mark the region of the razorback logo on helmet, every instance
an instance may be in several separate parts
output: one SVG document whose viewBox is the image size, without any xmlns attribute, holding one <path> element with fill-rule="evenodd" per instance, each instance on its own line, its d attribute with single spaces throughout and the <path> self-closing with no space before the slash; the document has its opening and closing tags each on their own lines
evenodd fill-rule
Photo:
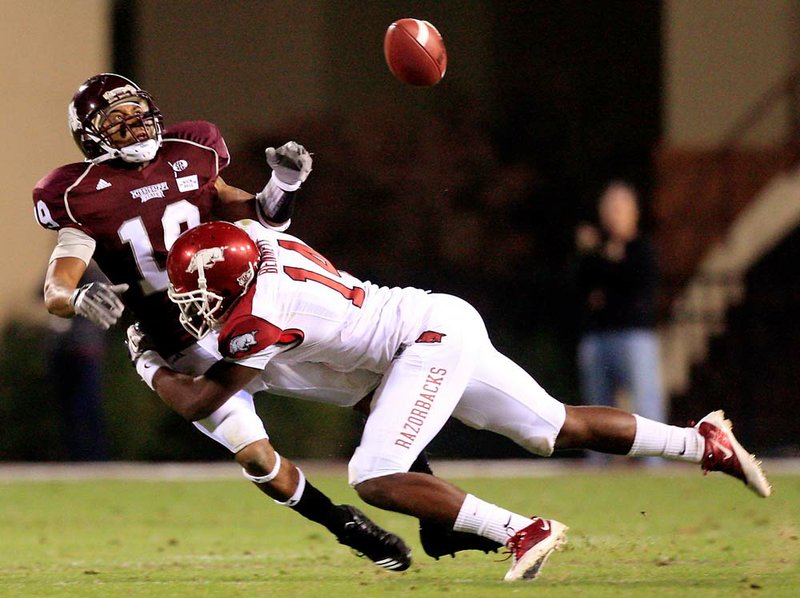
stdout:
<svg viewBox="0 0 800 598">
<path fill-rule="evenodd" d="M 215 247 L 198 250 L 191 258 L 187 268 L 186 272 L 191 273 L 198 271 L 201 267 L 204 270 L 212 268 L 215 263 L 221 262 L 225 261 L 224 255 L 224 251 L 228 246 L 222 246 L 220 247 Z"/>
<path fill-rule="evenodd" d="M 257 345 L 256 335 L 258 334 L 258 330 L 253 330 L 233 337 L 229 342 L 229 354 L 233 355 L 245 353 L 252 347 Z"/>
<path fill-rule="evenodd" d="M 441 343 L 442 339 L 446 334 L 428 330 L 422 333 L 414 343 Z"/>
</svg>

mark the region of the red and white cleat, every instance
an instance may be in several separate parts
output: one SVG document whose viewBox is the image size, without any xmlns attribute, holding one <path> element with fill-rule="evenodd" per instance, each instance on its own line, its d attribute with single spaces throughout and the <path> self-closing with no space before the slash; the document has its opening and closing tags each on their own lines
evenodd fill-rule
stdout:
<svg viewBox="0 0 800 598">
<path fill-rule="evenodd" d="M 506 544 L 512 554 L 512 566 L 504 577 L 504 581 L 527 580 L 533 580 L 538 574 L 548 557 L 567 542 L 566 533 L 568 527 L 560 522 L 534 517 L 533 522 L 510 538 Z"/>
<path fill-rule="evenodd" d="M 699 421 L 695 427 L 705 439 L 705 448 L 701 465 L 705 473 L 712 471 L 720 471 L 741 480 L 760 497 L 768 497 L 771 493 L 772 489 L 761 468 L 760 463 L 754 456 L 745 450 L 733 435 L 731 422 L 726 419 L 723 410 L 718 410 L 709 414 Z"/>
</svg>

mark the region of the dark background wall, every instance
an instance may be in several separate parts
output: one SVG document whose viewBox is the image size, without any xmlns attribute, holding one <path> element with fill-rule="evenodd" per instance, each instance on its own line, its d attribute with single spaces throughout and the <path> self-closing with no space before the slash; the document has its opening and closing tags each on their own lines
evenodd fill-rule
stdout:
<svg viewBox="0 0 800 598">
<path fill-rule="evenodd" d="M 174 120 L 204 117 L 219 123 L 234 150 L 250 137 L 309 118 L 346 119 L 355 131 L 369 123 L 366 117 L 388 120 L 398 112 L 404 117 L 399 126 L 425 129 L 437 115 L 464 114 L 477 119 L 473 126 L 488 129 L 503 161 L 525 160 L 588 196 L 609 171 L 629 173 L 647 182 L 651 150 L 661 134 L 661 3 L 654 1 L 615 0 L 599 3 L 565 0 L 558 2 L 421 1 L 398 3 L 368 3 L 349 1 L 284 3 L 268 1 L 218 3 L 212 0 L 164 2 L 141 0 L 118 3 L 124 17 L 118 28 L 117 64 L 154 92 L 166 114 Z M 426 18 L 441 28 L 449 50 L 448 73 L 442 85 L 424 90 L 407 88 L 394 81 L 383 63 L 382 38 L 388 23 L 404 15 Z"/>
<path fill-rule="evenodd" d="M 221 126 L 235 159 L 225 178 L 248 189 L 259 189 L 267 175 L 261 156 L 264 145 L 297 138 L 315 153 L 315 171 L 306 188 L 294 231 L 346 261 L 357 273 L 374 274 L 386 282 L 423 285 L 440 282 L 429 260 L 423 269 L 413 267 L 421 251 L 452 266 L 480 273 L 487 258 L 459 246 L 489 245 L 494 235 L 514 237 L 521 269 L 514 274 L 516 287 L 536 291 L 505 299 L 547 305 L 565 282 L 558 277 L 571 251 L 573 226 L 579 219 L 590 217 L 597 188 L 610 176 L 628 176 L 648 192 L 652 181 L 651 154 L 660 134 L 661 26 L 659 1 L 553 2 L 414 1 L 405 3 L 321 2 L 161 2 L 142 0 L 124 5 L 136 24 L 133 42 L 117 48 L 122 66 L 132 59 L 131 74 L 155 94 L 169 121 L 203 117 Z M 408 15 L 428 19 L 440 28 L 449 47 L 449 71 L 440 86 L 421 90 L 406 87 L 393 80 L 382 60 L 382 36 L 390 21 Z M 444 239 L 463 231 L 467 237 Z"/>
</svg>

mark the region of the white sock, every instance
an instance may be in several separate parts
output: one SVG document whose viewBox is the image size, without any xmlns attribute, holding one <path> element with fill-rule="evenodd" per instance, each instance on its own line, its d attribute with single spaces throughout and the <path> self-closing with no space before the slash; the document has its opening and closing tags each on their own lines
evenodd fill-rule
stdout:
<svg viewBox="0 0 800 598">
<path fill-rule="evenodd" d="M 685 428 L 669 425 L 635 415 L 636 423 L 636 430 L 634 442 L 628 454 L 630 456 L 657 456 L 699 463 L 702 459 L 703 452 L 705 447 L 705 440 L 695 428 L 689 427 Z"/>
<path fill-rule="evenodd" d="M 531 519 L 516 514 L 480 499 L 471 494 L 467 494 L 454 525 L 454 530 L 458 531 L 474 533 L 505 545 L 509 538 L 532 523 Z"/>
</svg>

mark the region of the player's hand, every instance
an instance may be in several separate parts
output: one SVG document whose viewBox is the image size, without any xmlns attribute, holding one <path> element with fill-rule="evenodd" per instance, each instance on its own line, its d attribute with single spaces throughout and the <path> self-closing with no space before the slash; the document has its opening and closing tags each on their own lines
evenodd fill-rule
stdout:
<svg viewBox="0 0 800 598">
<path fill-rule="evenodd" d="M 274 173 L 281 187 L 286 191 L 295 191 L 306 180 L 312 168 L 312 157 L 303 146 L 292 140 L 277 148 L 269 147 L 265 150 L 267 162 Z"/>
<path fill-rule="evenodd" d="M 154 348 L 153 344 L 143 331 L 142 331 L 138 322 L 128 326 L 125 343 L 128 350 L 129 356 L 134 365 L 143 356 L 145 352 Z"/>
<path fill-rule="evenodd" d="M 128 349 L 129 356 L 142 380 L 154 391 L 154 378 L 158 369 L 169 367 L 162 357 L 158 354 L 149 338 L 140 328 L 138 322 L 128 327 L 126 334 L 126 338 L 125 343 Z"/>
<path fill-rule="evenodd" d="M 102 329 L 107 329 L 117 321 L 124 311 L 124 305 L 119 296 L 129 289 L 129 284 L 110 285 L 100 282 L 93 282 L 83 285 L 75 290 L 69 300 L 76 314 L 84 317 L 99 325 Z"/>
</svg>

